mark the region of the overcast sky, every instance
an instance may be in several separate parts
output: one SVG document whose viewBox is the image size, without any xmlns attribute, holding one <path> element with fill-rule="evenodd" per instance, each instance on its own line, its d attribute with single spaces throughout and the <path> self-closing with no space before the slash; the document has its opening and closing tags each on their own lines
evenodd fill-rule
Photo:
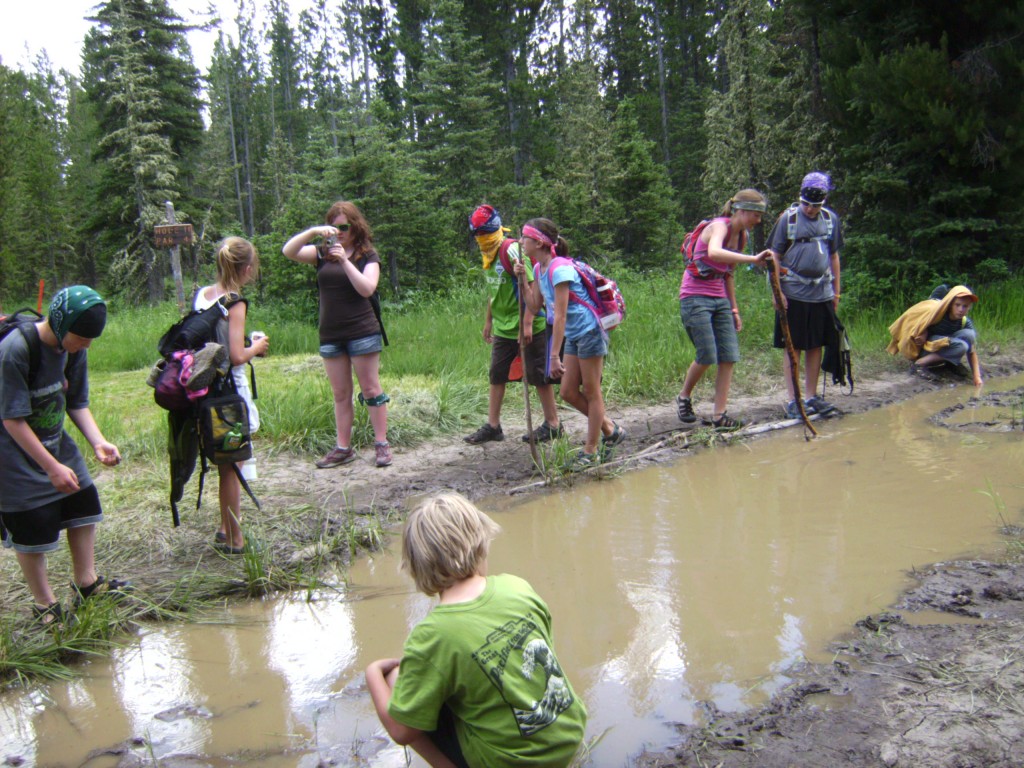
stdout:
<svg viewBox="0 0 1024 768">
<path fill-rule="evenodd" d="M 79 74 L 83 40 L 91 24 L 84 20 L 97 5 L 97 0 L 4 0 L 0 32 L 0 61 L 10 69 L 32 70 L 35 57 L 45 50 L 56 69 L 64 68 Z M 215 7 L 223 21 L 221 29 L 237 40 L 234 18 L 237 12 L 237 0 L 169 0 L 170 6 L 186 21 L 197 21 L 204 18 L 208 3 Z M 195 63 L 201 74 L 207 71 L 217 33 L 215 29 L 210 32 L 192 32 L 188 37 Z M 299 10 L 310 5 L 309 0 L 290 0 L 289 5 L 293 18 L 297 18 Z M 263 6 L 262 0 L 257 0 L 257 6 Z"/>
</svg>

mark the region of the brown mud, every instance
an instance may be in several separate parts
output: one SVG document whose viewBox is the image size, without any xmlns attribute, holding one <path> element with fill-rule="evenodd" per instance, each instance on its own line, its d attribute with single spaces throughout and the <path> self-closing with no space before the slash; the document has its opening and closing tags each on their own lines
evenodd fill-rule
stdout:
<svg viewBox="0 0 1024 768">
<path fill-rule="evenodd" d="M 640 755 L 634 764 L 648 768 L 679 766 L 920 766 L 1024 766 L 1019 748 L 1024 732 L 1024 565 L 972 561 L 940 564 L 915 574 L 919 583 L 888 613 L 866 617 L 833 645 L 834 659 L 830 665 L 805 664 L 791 672 L 792 684 L 755 712 L 723 713 L 708 705 L 698 725 L 679 725 L 679 745 L 662 753 Z M 376 469 L 371 457 L 336 470 L 316 470 L 282 458 L 261 460 L 260 474 L 273 480 L 262 490 L 270 504 L 300 495 L 374 514 L 406 509 L 419 495 L 450 488 L 474 499 L 543 490 L 545 484 L 531 463 L 527 446 L 520 440 L 526 426 L 513 420 L 522 410 L 515 387 L 509 387 L 503 417 L 506 440 L 473 447 L 455 438 L 396 453 L 393 467 Z M 608 414 L 629 433 L 610 466 L 571 477 L 572 482 L 598 481 L 600 474 L 678 460 L 707 442 L 707 432 L 682 429 L 670 398 L 668 404 L 624 409 L 611 406 Z M 827 395 L 845 414 L 858 413 L 906 399 L 918 393 L 968 383 L 950 372 L 933 382 L 892 371 L 858 383 L 853 394 L 845 397 L 832 388 Z M 753 427 L 729 438 L 736 439 L 780 423 L 784 391 L 761 397 L 734 398 L 729 409 Z M 1024 371 L 1024 353 L 987 356 L 986 380 Z M 581 417 L 562 409 L 565 427 L 578 443 L 586 426 Z M 951 428 L 1005 430 L 1006 424 L 992 423 L 967 425 L 945 424 Z M 996 407 L 1008 404 L 982 389 L 974 396 Z M 695 402 L 699 417 L 708 404 Z M 1020 397 L 1010 404 L 1020 411 Z M 937 424 L 952 414 L 939 414 Z"/>
</svg>

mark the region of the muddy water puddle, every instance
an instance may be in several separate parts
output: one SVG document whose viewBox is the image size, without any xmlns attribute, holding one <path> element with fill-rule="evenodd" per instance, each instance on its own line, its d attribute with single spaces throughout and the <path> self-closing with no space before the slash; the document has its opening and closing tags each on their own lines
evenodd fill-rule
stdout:
<svg viewBox="0 0 1024 768">
<path fill-rule="evenodd" d="M 599 737 L 588 766 L 621 766 L 645 745 L 660 746 L 673 741 L 672 723 L 700 721 L 702 700 L 729 711 L 757 704 L 787 682 L 786 670 L 800 660 L 828 661 L 827 644 L 861 617 L 888 607 L 905 587 L 908 571 L 940 560 L 1002 552 L 1001 525 L 1021 523 L 1024 495 L 1018 476 L 1024 453 L 1024 432 L 968 432 L 929 422 L 938 411 L 969 402 L 973 389 L 960 386 L 869 413 L 822 422 L 820 439 L 807 443 L 795 429 L 731 448 L 717 447 L 683 461 L 514 503 L 504 499 L 481 505 L 504 527 L 492 550 L 490 571 L 515 573 L 527 578 L 551 606 L 558 657 L 590 711 L 589 736 Z M 132 646 L 84 667 L 81 679 L 0 698 L 1 757 L 22 756 L 25 765 L 110 767 L 159 760 L 161 765 L 366 766 L 389 768 L 405 765 L 404 753 L 384 739 L 362 682 L 362 668 L 374 658 L 399 655 L 405 634 L 432 605 L 397 571 L 397 538 L 389 551 L 359 562 L 338 592 L 291 596 L 236 606 L 223 624 L 147 627 Z M 1023 376 L 987 386 L 989 390 L 1022 386 Z M 990 421 L 990 413 L 958 414 L 957 420 Z M 981 401 L 964 409 L 990 407 Z"/>
</svg>

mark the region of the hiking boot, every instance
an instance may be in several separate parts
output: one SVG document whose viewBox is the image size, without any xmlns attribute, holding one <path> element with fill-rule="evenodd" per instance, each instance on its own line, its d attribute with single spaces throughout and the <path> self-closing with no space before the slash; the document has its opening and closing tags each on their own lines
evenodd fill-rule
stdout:
<svg viewBox="0 0 1024 768">
<path fill-rule="evenodd" d="M 113 597 L 123 597 L 134 588 L 131 582 L 114 578 L 108 579 L 101 574 L 92 585 L 81 587 L 73 583 L 71 585 L 74 596 L 73 602 L 76 607 L 86 600 L 103 595 L 109 595 Z"/>
<path fill-rule="evenodd" d="M 209 387 L 222 367 L 227 363 L 227 351 L 222 345 L 212 342 L 208 342 L 192 356 L 192 362 L 190 376 L 183 382 L 186 389 L 195 392 Z"/>
<path fill-rule="evenodd" d="M 724 431 L 731 431 L 739 429 L 744 426 L 744 422 L 741 420 L 735 419 L 729 416 L 727 412 L 723 412 L 719 418 L 712 421 L 711 425 L 715 430 Z"/>
<path fill-rule="evenodd" d="M 938 376 L 927 367 L 921 366 L 912 362 L 909 372 L 911 376 L 914 376 L 928 382 L 933 383 L 938 381 Z"/>
<path fill-rule="evenodd" d="M 790 400 L 785 407 L 785 417 L 788 419 L 802 419 L 799 407 L 796 400 Z M 804 409 L 807 416 L 813 415 L 816 411 L 805 402 Z"/>
<path fill-rule="evenodd" d="M 678 419 L 682 422 L 687 423 L 696 423 L 696 416 L 693 410 L 691 399 L 680 396 L 677 396 L 676 401 Z"/>
<path fill-rule="evenodd" d="M 160 359 L 155 363 L 150 372 L 147 379 L 147 385 L 155 389 L 156 388 L 160 377 L 166 365 L 166 360 Z"/>
<path fill-rule="evenodd" d="M 472 434 L 464 438 L 464 441 L 472 445 L 476 445 L 492 441 L 504 441 L 504 436 L 503 431 L 501 426 L 493 427 L 488 423 L 486 423 Z"/>
<path fill-rule="evenodd" d="M 346 464 L 357 459 L 354 451 L 350 448 L 341 448 L 336 446 L 329 451 L 325 456 L 315 462 L 316 468 L 330 468 Z"/>
<path fill-rule="evenodd" d="M 614 447 L 621 443 L 626 437 L 626 430 L 622 429 L 618 424 L 614 424 L 613 432 L 610 435 L 606 436 L 602 434 L 601 439 L 601 447 L 604 449 L 609 449 Z"/>
<path fill-rule="evenodd" d="M 375 454 L 376 452 L 375 462 L 377 467 L 386 467 L 391 465 L 392 461 L 392 454 L 390 448 L 389 442 L 385 441 L 381 442 L 375 442 Z"/>
<path fill-rule="evenodd" d="M 545 443 L 561 437 L 565 434 L 562 425 L 552 428 L 545 420 L 541 425 L 533 431 L 533 439 L 535 443 Z M 522 438 L 523 442 L 530 442 L 530 436 L 525 434 Z M 469 437 L 465 440 L 469 443 Z"/>
<path fill-rule="evenodd" d="M 835 405 L 829 403 L 819 396 L 816 395 L 809 398 L 805 399 L 805 409 L 810 413 L 812 412 L 823 415 L 830 413 L 837 410 Z"/>
</svg>

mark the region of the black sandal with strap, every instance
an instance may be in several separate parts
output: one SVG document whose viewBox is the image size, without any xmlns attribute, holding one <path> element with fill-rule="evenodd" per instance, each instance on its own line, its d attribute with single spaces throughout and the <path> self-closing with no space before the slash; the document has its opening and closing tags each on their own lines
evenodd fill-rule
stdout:
<svg viewBox="0 0 1024 768">
<path fill-rule="evenodd" d="M 125 593 L 132 590 L 131 582 L 113 578 L 109 580 L 103 575 L 97 577 L 96 581 L 89 586 L 81 587 L 72 583 L 72 589 L 74 593 L 74 603 L 77 607 L 85 600 L 102 595 L 109 594 L 115 597 L 123 597 Z"/>
</svg>

